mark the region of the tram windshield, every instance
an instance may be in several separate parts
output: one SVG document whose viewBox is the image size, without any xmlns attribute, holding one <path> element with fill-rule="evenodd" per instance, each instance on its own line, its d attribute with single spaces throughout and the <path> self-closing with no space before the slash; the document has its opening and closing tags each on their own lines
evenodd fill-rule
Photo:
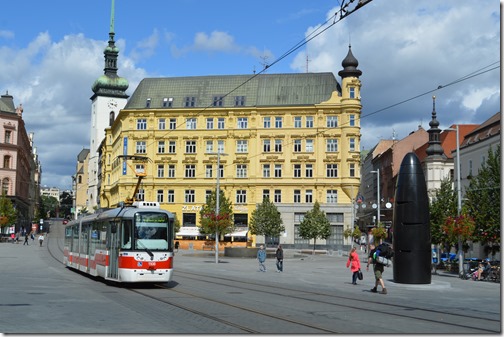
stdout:
<svg viewBox="0 0 504 337">
<path fill-rule="evenodd" d="M 137 213 L 135 216 L 135 249 L 164 250 L 168 250 L 168 217 L 162 213 Z"/>
</svg>

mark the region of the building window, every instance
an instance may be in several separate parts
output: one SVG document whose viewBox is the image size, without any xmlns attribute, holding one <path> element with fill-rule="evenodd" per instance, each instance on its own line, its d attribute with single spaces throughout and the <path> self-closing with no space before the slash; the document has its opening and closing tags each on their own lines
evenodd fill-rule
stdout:
<svg viewBox="0 0 504 337">
<path fill-rule="evenodd" d="M 313 191 L 311 190 L 306 190 L 305 195 L 305 202 L 308 203 L 312 203 L 313 201 Z"/>
<path fill-rule="evenodd" d="M 355 177 L 355 165 L 354 163 L 350 163 L 349 166 L 349 173 L 350 177 Z"/>
<path fill-rule="evenodd" d="M 236 152 L 239 153 L 247 153 L 248 151 L 248 140 L 239 140 L 238 139 L 236 147 L 237 146 Z"/>
<path fill-rule="evenodd" d="M 264 117 L 263 120 L 263 127 L 266 128 L 271 128 L 271 117 Z"/>
<path fill-rule="evenodd" d="M 212 178 L 213 176 L 213 165 L 209 164 L 206 165 L 205 173 L 205 177 L 208 178 Z"/>
<path fill-rule="evenodd" d="M 157 202 L 162 203 L 164 202 L 164 191 L 162 190 L 157 190 Z"/>
<path fill-rule="evenodd" d="M 278 116 L 276 117 L 275 118 L 275 128 L 282 128 L 283 120 L 283 118 Z"/>
<path fill-rule="evenodd" d="M 172 154 L 176 153 L 176 141 L 169 141 L 168 152 L 168 153 L 172 153 Z"/>
<path fill-rule="evenodd" d="M 247 129 L 248 127 L 248 118 L 246 117 L 239 117 L 237 120 L 237 128 L 240 129 Z"/>
<path fill-rule="evenodd" d="M 173 105 L 173 98 L 169 97 L 171 98 L 163 98 L 163 101 L 162 106 L 165 107 L 172 107 Z"/>
<path fill-rule="evenodd" d="M 146 142 L 144 141 L 140 141 L 136 142 L 136 153 L 143 154 L 147 153 L 146 152 Z"/>
<path fill-rule="evenodd" d="M 185 97 L 184 102 L 184 107 L 195 107 L 196 105 L 196 98 L 194 97 Z"/>
<path fill-rule="evenodd" d="M 144 189 L 139 189 L 136 196 L 136 199 L 140 201 L 144 201 L 145 193 Z"/>
<path fill-rule="evenodd" d="M 294 203 L 300 203 L 301 201 L 301 191 L 299 190 L 294 190 Z"/>
<path fill-rule="evenodd" d="M 327 164 L 326 167 L 326 177 L 329 178 L 336 178 L 338 175 L 338 169 L 337 164 Z"/>
<path fill-rule="evenodd" d="M 175 165 L 168 165 L 168 178 L 175 178 Z"/>
<path fill-rule="evenodd" d="M 338 150 L 338 140 L 336 139 L 327 139 L 326 142 L 326 152 L 337 152 Z"/>
<path fill-rule="evenodd" d="M 157 169 L 157 177 L 159 178 L 163 178 L 164 176 L 164 164 L 158 164 Z"/>
<path fill-rule="evenodd" d="M 174 203 L 175 201 L 175 194 L 174 190 L 168 190 L 167 193 L 167 202 L 170 203 Z"/>
<path fill-rule="evenodd" d="M 170 118 L 169 125 L 170 130 L 175 130 L 176 128 L 176 118 Z"/>
<path fill-rule="evenodd" d="M 224 140 L 218 140 L 217 143 L 217 152 L 222 153 L 226 152 L 225 151 L 224 146 Z"/>
<path fill-rule="evenodd" d="M 10 144 L 11 142 L 11 131 L 5 131 L 5 143 L 6 143 Z"/>
<path fill-rule="evenodd" d="M 206 152 L 209 153 L 213 153 L 213 141 L 211 140 L 207 140 L 206 143 Z"/>
<path fill-rule="evenodd" d="M 327 192 L 327 196 L 326 201 L 328 204 L 336 204 L 337 202 L 337 190 L 328 190 Z"/>
<path fill-rule="evenodd" d="M 327 116 L 327 118 L 326 122 L 327 122 L 326 126 L 329 128 L 336 128 L 338 125 L 337 120 L 337 116 Z"/>
<path fill-rule="evenodd" d="M 271 151 L 271 147 L 270 145 L 271 141 L 268 139 L 264 139 L 263 142 L 263 152 L 269 152 Z"/>
<path fill-rule="evenodd" d="M 188 203 L 194 203 L 195 201 L 195 190 L 185 190 L 185 202 Z"/>
<path fill-rule="evenodd" d="M 305 148 L 305 152 L 313 152 L 314 150 L 313 139 L 306 139 Z"/>
<path fill-rule="evenodd" d="M 219 165 L 219 178 L 224 178 L 224 165 Z"/>
<path fill-rule="evenodd" d="M 281 203 L 281 190 L 275 190 L 274 193 L 274 202 L 277 203 Z"/>
<path fill-rule="evenodd" d="M 151 102 L 151 98 L 147 98 L 145 107 L 148 108 L 150 108 Z"/>
<path fill-rule="evenodd" d="M 10 169 L 10 166 L 11 156 L 6 155 L 5 157 L 4 155 L 4 159 L 3 168 L 8 169 Z"/>
<path fill-rule="evenodd" d="M 351 98 L 355 98 L 355 89 L 354 87 L 350 87 L 349 90 L 350 99 Z"/>
<path fill-rule="evenodd" d="M 158 129 L 161 130 L 165 130 L 166 126 L 166 122 L 165 118 L 160 118 L 158 121 Z"/>
<path fill-rule="evenodd" d="M 195 170 L 195 166 L 194 164 L 190 164 L 185 166 L 185 177 L 188 178 L 194 178 L 196 175 Z"/>
<path fill-rule="evenodd" d="M 469 168 L 468 169 L 468 176 L 472 176 L 473 166 L 473 164 L 472 160 L 469 160 L 468 163 Z"/>
<path fill-rule="evenodd" d="M 275 152 L 282 152 L 282 140 L 280 139 L 275 139 Z"/>
<path fill-rule="evenodd" d="M 196 141 L 192 140 L 190 141 L 186 141 L 186 153 L 196 153 Z"/>
<path fill-rule="evenodd" d="M 165 141 L 159 141 L 158 144 L 158 150 L 157 152 L 161 154 L 165 153 Z"/>
<path fill-rule="evenodd" d="M 294 167 L 294 178 L 301 178 L 301 164 L 295 164 Z"/>
<path fill-rule="evenodd" d="M 282 176 L 282 165 L 280 164 L 275 164 L 274 172 L 275 178 L 281 178 Z"/>
<path fill-rule="evenodd" d="M 307 116 L 306 119 L 306 128 L 313 128 L 314 126 L 314 121 L 313 116 Z"/>
<path fill-rule="evenodd" d="M 308 178 L 312 178 L 313 176 L 313 165 L 311 164 L 306 164 L 305 171 L 307 179 Z"/>
<path fill-rule="evenodd" d="M 235 106 L 245 106 L 245 96 L 235 96 Z"/>
<path fill-rule="evenodd" d="M 2 193 L 6 194 L 4 195 L 9 195 L 9 192 L 10 182 L 8 178 L 4 178 L 2 181 Z"/>
<path fill-rule="evenodd" d="M 292 151 L 297 152 L 301 152 L 301 139 L 295 139 L 294 142 L 294 150 Z"/>
<path fill-rule="evenodd" d="M 213 99 L 213 106 L 216 107 L 222 107 L 223 105 L 224 96 L 214 96 Z"/>
<path fill-rule="evenodd" d="M 263 178 L 270 178 L 270 164 L 264 164 L 263 167 Z"/>
<path fill-rule="evenodd" d="M 296 117 L 294 117 L 294 127 L 297 128 L 301 128 L 302 126 L 302 117 L 298 116 Z"/>
<path fill-rule="evenodd" d="M 211 197 L 213 191 L 211 190 L 205 190 L 205 201 L 208 203 Z"/>
<path fill-rule="evenodd" d="M 214 128 L 214 119 L 212 118 L 207 118 L 206 121 L 206 127 L 209 131 L 210 130 Z"/>
<path fill-rule="evenodd" d="M 237 164 L 236 169 L 236 177 L 239 178 L 247 178 L 247 165 L 245 164 Z"/>
<path fill-rule="evenodd" d="M 246 199 L 246 190 L 237 190 L 236 193 L 236 203 L 239 204 L 245 204 L 247 202 Z"/>
<path fill-rule="evenodd" d="M 137 130 L 146 130 L 147 128 L 147 120 L 145 119 L 137 119 Z"/>
<path fill-rule="evenodd" d="M 355 126 L 355 116 L 354 114 L 350 114 L 349 117 L 349 126 Z"/>
<path fill-rule="evenodd" d="M 349 150 L 351 151 L 355 151 L 355 138 L 350 138 L 349 141 Z"/>
<path fill-rule="evenodd" d="M 262 194 L 263 196 L 263 200 L 270 200 L 270 190 L 268 189 L 264 189 Z"/>
<path fill-rule="evenodd" d="M 196 129 L 196 118 L 186 118 L 186 129 Z"/>
<path fill-rule="evenodd" d="M 225 119 L 223 118 L 218 118 L 217 123 L 217 128 L 220 129 L 224 129 L 225 127 Z"/>
</svg>

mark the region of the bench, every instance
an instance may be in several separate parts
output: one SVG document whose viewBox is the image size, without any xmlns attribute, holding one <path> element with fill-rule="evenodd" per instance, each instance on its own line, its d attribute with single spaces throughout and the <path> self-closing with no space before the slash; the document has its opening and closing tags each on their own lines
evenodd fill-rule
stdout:
<svg viewBox="0 0 504 337">
<path fill-rule="evenodd" d="M 212 243 L 206 243 L 202 245 L 202 250 L 208 249 L 211 250 L 215 250 L 215 245 Z"/>
</svg>

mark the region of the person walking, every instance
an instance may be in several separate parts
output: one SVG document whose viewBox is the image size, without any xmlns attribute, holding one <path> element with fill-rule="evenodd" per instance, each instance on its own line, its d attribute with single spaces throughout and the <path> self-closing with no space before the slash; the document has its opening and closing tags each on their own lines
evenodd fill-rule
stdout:
<svg viewBox="0 0 504 337">
<path fill-rule="evenodd" d="M 375 279 L 375 286 L 370 291 L 374 293 L 378 292 L 377 288 L 379 284 L 382 288 L 381 294 L 387 294 L 387 290 L 385 287 L 382 275 L 384 271 L 384 265 L 379 263 L 376 263 L 373 258 L 373 256 L 376 251 L 375 245 L 374 244 L 370 244 L 369 246 L 370 248 L 366 270 L 369 270 L 369 266 L 372 262 L 373 266 L 373 268 Z"/>
<path fill-rule="evenodd" d="M 24 245 L 29 245 L 29 241 L 28 243 L 29 238 L 29 234 L 27 232 L 25 235 L 25 240 L 23 244 Z"/>
<path fill-rule="evenodd" d="M 44 240 L 44 235 L 42 234 L 41 233 L 38 239 L 40 244 L 40 246 L 41 248 Z"/>
<path fill-rule="evenodd" d="M 349 266 L 352 273 L 352 283 L 353 285 L 357 285 L 356 281 L 357 283 L 358 274 L 361 268 L 360 261 L 357 251 L 355 247 L 352 247 L 349 253 L 349 255 L 346 266 L 348 268 Z"/>
<path fill-rule="evenodd" d="M 275 254 L 276 256 L 276 262 L 277 272 L 283 272 L 283 249 L 279 243 Z"/>
<path fill-rule="evenodd" d="M 266 261 L 266 251 L 264 247 L 264 245 L 260 245 L 260 248 L 257 253 L 257 257 L 259 264 L 259 271 L 264 272 L 266 272 L 265 259 Z"/>
</svg>

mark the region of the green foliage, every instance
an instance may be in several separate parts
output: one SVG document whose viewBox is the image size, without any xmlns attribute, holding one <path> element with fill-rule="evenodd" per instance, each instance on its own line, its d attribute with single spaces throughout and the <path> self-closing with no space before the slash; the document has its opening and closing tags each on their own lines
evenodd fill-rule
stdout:
<svg viewBox="0 0 504 337">
<path fill-rule="evenodd" d="M 383 223 L 379 222 L 376 227 L 372 228 L 371 230 L 372 236 L 373 234 L 374 241 L 376 245 L 380 243 L 381 241 L 387 237 L 387 231 L 385 227 L 384 228 Z"/>
<path fill-rule="evenodd" d="M 219 214 L 216 214 L 216 191 L 213 191 L 211 195 L 208 198 L 206 203 L 200 211 L 200 233 L 205 234 L 215 234 L 218 229 L 219 236 L 220 235 L 228 234 L 234 231 L 234 222 L 231 202 L 225 196 L 223 191 L 221 189 L 219 197 Z"/>
<path fill-rule="evenodd" d="M 285 227 L 283 225 L 283 221 L 281 217 L 280 213 L 275 205 L 267 199 L 264 199 L 262 203 L 258 205 L 252 213 L 251 218 L 249 225 L 249 230 L 250 234 L 257 235 L 263 235 L 273 237 L 278 237 L 282 231 L 285 231 Z"/>
<path fill-rule="evenodd" d="M 41 196 L 40 201 L 42 205 L 43 203 L 43 209 L 45 210 L 45 214 L 41 214 L 42 218 L 46 219 L 50 217 L 56 217 L 56 210 L 59 206 L 59 202 L 58 201 L 55 197 L 49 196 Z"/>
<path fill-rule="evenodd" d="M 327 239 L 331 235 L 330 228 L 330 223 L 324 211 L 321 211 L 318 201 L 316 201 L 312 210 L 308 211 L 305 215 L 303 220 L 300 224 L 299 230 L 299 234 L 302 238 L 307 239 L 314 239 L 314 243 L 313 250 L 315 250 L 316 242 L 317 239 Z"/>
<path fill-rule="evenodd" d="M 500 204 L 501 185 L 500 144 L 494 152 L 491 147 L 488 152 L 488 159 L 482 165 L 477 175 L 471 179 L 469 187 L 465 192 L 466 201 L 464 207 L 472 218 L 474 218 L 476 226 L 472 239 L 476 242 L 480 242 L 484 245 L 490 246 L 493 253 L 500 250 Z"/>
<path fill-rule="evenodd" d="M 180 227 L 181 227 L 179 219 L 177 217 L 176 213 L 173 213 L 174 217 L 174 233 L 176 233 L 180 231 Z"/>
<path fill-rule="evenodd" d="M 348 229 L 344 230 L 343 235 L 345 238 L 352 237 L 353 239 L 357 239 L 361 237 L 362 234 L 360 230 L 356 225 L 353 229 L 351 228 L 346 228 Z M 352 240 L 352 244 L 351 244 L 353 247 L 353 241 L 355 240 Z"/>
<path fill-rule="evenodd" d="M 443 228 L 448 217 L 455 217 L 457 214 L 457 196 L 452 186 L 452 182 L 449 178 L 445 178 L 441 182 L 440 188 L 436 190 L 435 197 L 430 204 L 429 211 L 430 209 L 430 222 L 431 242 L 434 244 L 438 244 L 443 246 L 447 246 L 448 250 L 452 244 L 448 239 Z"/>
<path fill-rule="evenodd" d="M 71 194 L 67 192 L 64 192 L 61 194 L 59 212 L 59 216 L 63 218 L 70 218 L 72 213 L 71 210 L 73 206 L 73 198 Z"/>
<path fill-rule="evenodd" d="M 12 203 L 10 199 L 6 196 L 5 192 L 4 191 L 0 197 L 0 215 L 1 217 L 5 217 L 0 225 L 1 227 L 5 227 L 11 225 L 12 225 L 16 222 L 17 218 L 17 212 Z"/>
</svg>

